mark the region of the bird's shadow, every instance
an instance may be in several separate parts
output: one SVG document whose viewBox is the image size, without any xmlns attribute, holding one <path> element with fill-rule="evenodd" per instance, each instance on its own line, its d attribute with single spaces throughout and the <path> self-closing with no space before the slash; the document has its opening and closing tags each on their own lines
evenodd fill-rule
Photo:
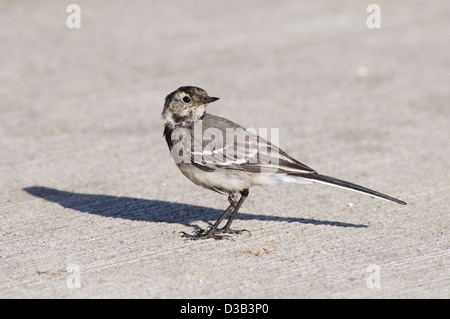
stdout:
<svg viewBox="0 0 450 319">
<path fill-rule="evenodd" d="M 177 223 L 198 229 L 199 227 L 191 223 L 202 220 L 206 221 L 209 219 L 216 220 L 223 211 L 205 207 L 166 201 L 97 194 L 86 194 L 71 192 L 40 186 L 25 187 L 23 190 L 32 195 L 44 199 L 48 201 L 57 203 L 64 207 L 81 212 L 103 216 L 133 220 L 151 222 Z M 342 227 L 364 228 L 369 226 L 361 224 L 354 224 L 335 221 L 327 221 L 311 219 L 306 219 L 294 217 L 284 217 L 255 214 L 238 213 L 235 219 L 246 220 L 259 220 L 289 222 L 296 222 L 306 224 L 322 225 Z"/>
</svg>

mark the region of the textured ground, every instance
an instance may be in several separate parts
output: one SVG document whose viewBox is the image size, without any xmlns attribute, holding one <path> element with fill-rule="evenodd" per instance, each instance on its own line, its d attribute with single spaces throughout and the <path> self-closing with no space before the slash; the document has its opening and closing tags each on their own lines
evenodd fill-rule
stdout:
<svg viewBox="0 0 450 319">
<path fill-rule="evenodd" d="M 449 1 L 377 1 L 381 8 L 381 29 L 368 29 L 366 23 L 368 1 L 213 1 L 77 1 L 81 8 L 81 29 L 66 28 L 66 2 L 56 1 L 1 1 L 0 98 L 0 298 L 44 298 L 142 297 L 157 298 L 412 298 L 449 298 L 450 106 L 450 39 L 448 25 Z M 234 236 L 234 241 L 188 241 L 178 234 L 210 226 L 228 204 L 226 197 L 197 187 L 182 176 L 172 162 L 162 136 L 161 110 L 165 95 L 181 85 L 197 85 L 222 99 L 210 106 L 210 112 L 229 118 L 247 127 L 280 129 L 280 145 L 286 152 L 322 173 L 349 180 L 405 200 L 407 207 L 322 185 L 285 185 L 274 189 L 253 188 L 233 227 L 251 230 L 252 235 Z"/>
</svg>

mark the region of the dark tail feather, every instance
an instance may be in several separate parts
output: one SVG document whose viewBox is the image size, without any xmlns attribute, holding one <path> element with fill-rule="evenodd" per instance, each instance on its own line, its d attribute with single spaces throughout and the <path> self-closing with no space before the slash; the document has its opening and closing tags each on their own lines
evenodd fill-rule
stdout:
<svg viewBox="0 0 450 319">
<path fill-rule="evenodd" d="M 406 205 L 406 202 L 400 200 L 384 194 L 378 192 L 353 183 L 341 180 L 336 178 L 314 173 L 316 174 L 294 174 L 302 178 L 335 186 L 340 187 L 367 194 L 404 205 Z"/>
</svg>

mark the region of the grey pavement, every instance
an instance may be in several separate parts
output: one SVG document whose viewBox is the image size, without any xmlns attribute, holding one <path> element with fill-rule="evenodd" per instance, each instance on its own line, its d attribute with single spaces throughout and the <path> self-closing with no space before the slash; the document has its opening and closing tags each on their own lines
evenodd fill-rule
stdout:
<svg viewBox="0 0 450 319">
<path fill-rule="evenodd" d="M 449 1 L 377 1 L 381 8 L 381 29 L 369 29 L 366 24 L 368 1 L 74 1 L 81 6 L 81 29 L 69 29 L 66 25 L 68 1 L 0 1 L 0 248 L 0 298 L 437 298 L 450 297 L 449 203 L 450 199 L 450 32 L 448 26 Z M 232 240 L 191 241 L 181 237 L 179 232 L 192 232 L 211 225 L 228 204 L 227 197 L 195 186 L 180 173 L 171 160 L 162 134 L 163 124 L 160 115 L 165 95 L 182 85 L 200 86 L 221 100 L 209 106 L 209 112 L 228 118 L 246 127 L 280 129 L 279 147 L 321 173 L 348 180 L 407 201 L 407 207 L 323 185 L 284 185 L 274 188 L 252 188 L 233 227 L 249 229 L 251 234 L 234 235 Z"/>
</svg>

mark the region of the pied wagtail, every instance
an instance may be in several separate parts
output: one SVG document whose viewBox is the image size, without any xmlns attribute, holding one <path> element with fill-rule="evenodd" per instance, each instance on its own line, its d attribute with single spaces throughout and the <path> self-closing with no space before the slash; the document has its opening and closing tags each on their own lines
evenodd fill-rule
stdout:
<svg viewBox="0 0 450 319">
<path fill-rule="evenodd" d="M 280 183 L 305 183 L 316 182 L 335 186 L 351 190 L 401 204 L 406 205 L 403 201 L 364 187 L 332 177 L 319 174 L 313 169 L 301 163 L 265 139 L 227 119 L 206 113 L 206 109 L 209 103 L 216 101 L 219 98 L 209 96 L 205 90 L 192 86 L 184 86 L 167 95 L 162 113 L 162 117 L 166 122 L 164 126 L 164 136 L 171 152 L 172 158 L 182 173 L 194 183 L 205 188 L 221 193 L 227 194 L 230 205 L 208 231 L 201 231 L 194 235 L 183 233 L 185 237 L 194 239 L 203 238 L 211 238 L 220 239 L 229 237 L 222 233 L 239 233 L 244 230 L 234 230 L 230 228 L 232 222 L 240 207 L 249 194 L 249 187 L 257 185 L 272 185 Z M 225 217 L 230 214 L 229 219 L 223 228 L 217 228 Z"/>
</svg>

